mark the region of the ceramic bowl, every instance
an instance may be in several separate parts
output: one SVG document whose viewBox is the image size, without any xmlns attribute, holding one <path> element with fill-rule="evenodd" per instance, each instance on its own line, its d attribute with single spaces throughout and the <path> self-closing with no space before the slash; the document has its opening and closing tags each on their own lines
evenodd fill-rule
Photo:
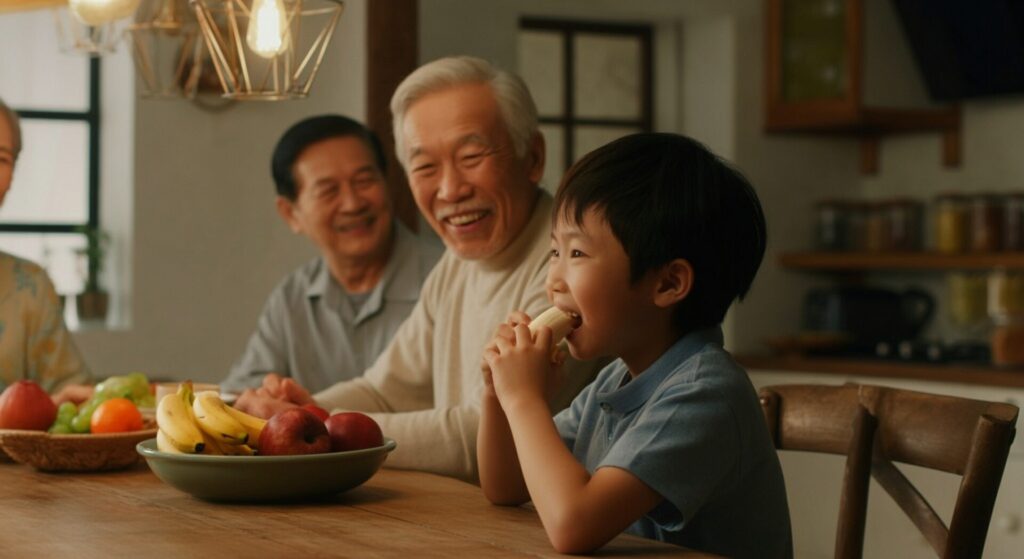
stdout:
<svg viewBox="0 0 1024 559">
<path fill-rule="evenodd" d="M 229 456 L 168 453 L 157 450 L 155 438 L 138 443 L 137 450 L 146 460 L 153 472 L 162 480 L 177 489 L 201 499 L 212 501 L 254 502 L 289 500 L 336 494 L 357 487 L 372 477 L 397 444 L 391 439 L 386 438 L 383 446 L 359 450 L 318 454 L 279 456 Z"/>
</svg>

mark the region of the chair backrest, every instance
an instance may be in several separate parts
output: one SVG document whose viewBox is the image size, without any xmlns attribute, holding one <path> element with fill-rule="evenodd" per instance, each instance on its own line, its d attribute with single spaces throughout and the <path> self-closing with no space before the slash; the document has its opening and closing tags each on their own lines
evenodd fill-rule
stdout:
<svg viewBox="0 0 1024 559">
<path fill-rule="evenodd" d="M 861 558 L 870 478 L 874 477 L 920 530 L 937 554 L 944 558 L 980 558 L 1009 449 L 1014 437 L 1018 408 L 1010 404 L 987 402 L 876 386 L 847 384 L 842 386 L 806 385 L 769 386 L 760 390 L 760 401 L 776 448 L 847 455 L 836 540 L 835 558 Z M 905 463 L 963 476 L 948 529 L 921 494 L 892 462 Z"/>
</svg>

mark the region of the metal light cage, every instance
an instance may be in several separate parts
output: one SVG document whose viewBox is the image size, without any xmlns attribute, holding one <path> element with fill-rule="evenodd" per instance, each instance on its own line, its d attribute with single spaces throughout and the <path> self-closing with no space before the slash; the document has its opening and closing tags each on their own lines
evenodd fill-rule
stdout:
<svg viewBox="0 0 1024 559">
<path fill-rule="evenodd" d="M 136 13 L 136 22 L 128 26 L 126 35 L 132 47 L 132 52 L 136 67 L 140 93 L 143 97 L 158 98 L 194 98 L 197 92 L 202 69 L 203 42 L 197 22 L 187 0 L 145 0 Z"/>
<path fill-rule="evenodd" d="M 305 98 L 308 94 L 324 57 L 344 7 L 342 0 L 284 0 L 288 45 L 284 51 L 268 59 L 257 55 L 246 45 L 246 37 L 253 0 L 191 0 L 204 38 L 226 98 L 241 100 L 281 100 Z"/>
</svg>

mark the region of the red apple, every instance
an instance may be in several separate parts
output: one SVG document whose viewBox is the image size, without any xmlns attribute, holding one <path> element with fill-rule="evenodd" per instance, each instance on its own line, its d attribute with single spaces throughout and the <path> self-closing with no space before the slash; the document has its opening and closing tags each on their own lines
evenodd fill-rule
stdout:
<svg viewBox="0 0 1024 559">
<path fill-rule="evenodd" d="M 335 452 L 377 447 L 383 445 L 383 437 L 381 429 L 377 423 L 367 415 L 357 412 L 344 412 L 332 415 L 326 420 L 325 424 L 331 438 L 331 450 Z"/>
<path fill-rule="evenodd" d="M 57 413 L 57 407 L 49 396 L 39 385 L 32 381 L 20 380 L 7 387 L 0 396 L 0 428 L 38 430 L 46 430 L 53 424 Z"/>
<path fill-rule="evenodd" d="M 292 455 L 325 453 L 331 451 L 331 439 L 323 421 L 312 413 L 299 407 L 283 410 L 273 415 L 263 429 L 259 438 L 258 446 L 260 455 Z"/>
<path fill-rule="evenodd" d="M 328 411 L 314 404 L 306 404 L 301 407 L 317 416 L 321 421 L 326 421 L 330 415 Z"/>
</svg>

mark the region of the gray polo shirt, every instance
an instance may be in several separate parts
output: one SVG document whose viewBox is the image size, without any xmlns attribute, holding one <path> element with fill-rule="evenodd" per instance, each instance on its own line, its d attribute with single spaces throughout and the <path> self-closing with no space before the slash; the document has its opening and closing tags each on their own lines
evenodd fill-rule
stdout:
<svg viewBox="0 0 1024 559">
<path fill-rule="evenodd" d="M 381 280 L 357 309 L 352 303 L 360 298 L 351 298 L 332 276 L 326 262 L 319 257 L 309 262 L 286 277 L 270 295 L 244 352 L 232 367 L 229 375 L 221 385 L 223 390 L 235 391 L 258 386 L 266 373 L 274 372 L 291 377 L 314 394 L 338 382 L 359 376 L 373 363 L 416 304 L 423 282 L 445 249 L 436 239 L 418 236 L 396 222 L 395 245 Z"/>
<path fill-rule="evenodd" d="M 746 374 L 723 349 L 720 328 L 688 334 L 672 346 L 651 367 L 632 379 L 621 358 L 607 366 L 570 406 L 555 417 L 556 428 L 572 452 L 591 474 L 601 467 L 616 467 L 630 472 L 665 499 L 628 528 L 626 532 L 730 557 L 792 557 L 792 542 L 783 475 L 762 414 L 757 395 Z"/>
</svg>

